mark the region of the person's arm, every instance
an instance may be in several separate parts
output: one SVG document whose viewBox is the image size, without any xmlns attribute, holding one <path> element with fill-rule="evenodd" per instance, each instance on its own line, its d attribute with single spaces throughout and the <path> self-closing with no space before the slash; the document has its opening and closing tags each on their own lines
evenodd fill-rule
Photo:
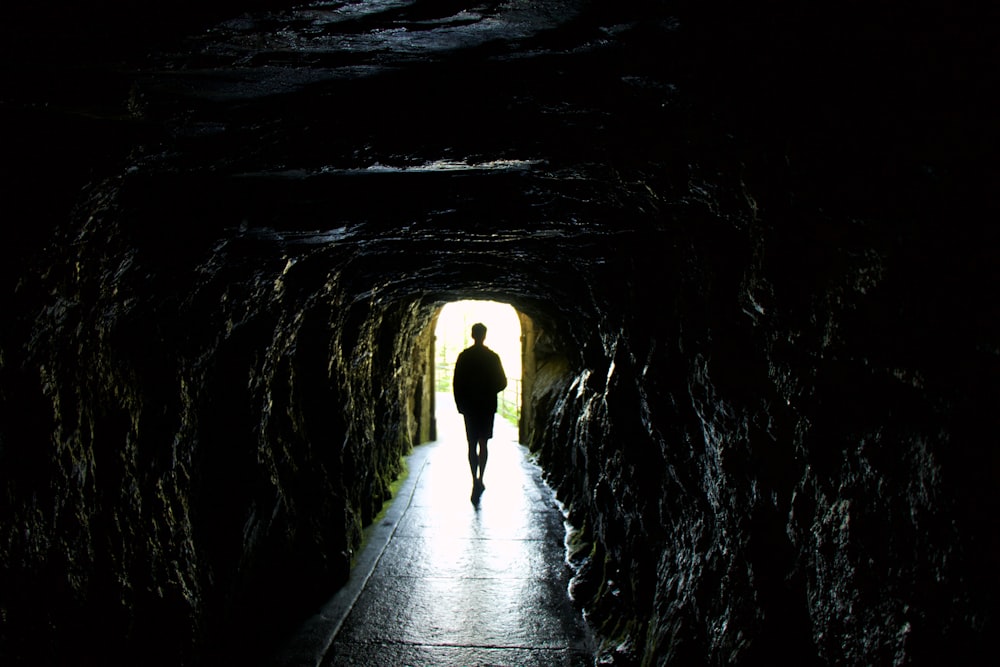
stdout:
<svg viewBox="0 0 1000 667">
<path fill-rule="evenodd" d="M 496 374 L 496 379 L 497 393 L 504 390 L 506 387 L 508 382 L 500 359 L 498 355 L 495 355 L 496 366 L 495 370 Z"/>
<path fill-rule="evenodd" d="M 460 414 L 464 414 L 464 405 L 467 394 L 465 372 L 462 355 L 460 353 L 455 365 L 453 377 L 453 394 L 457 410 Z"/>
</svg>

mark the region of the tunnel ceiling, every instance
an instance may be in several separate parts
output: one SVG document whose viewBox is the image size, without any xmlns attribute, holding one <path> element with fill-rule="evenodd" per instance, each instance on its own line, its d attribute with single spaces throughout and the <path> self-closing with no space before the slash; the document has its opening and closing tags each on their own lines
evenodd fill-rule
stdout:
<svg viewBox="0 0 1000 667">
<path fill-rule="evenodd" d="M 850 16 L 708 2 L 618 3 L 570 0 L 473 4 L 400 1 L 290 3 L 266 0 L 249 5 L 221 4 L 219 10 L 162 11 L 148 22 L 150 44 L 135 31 L 136 13 L 111 2 L 105 14 L 73 12 L 40 20 L 68 36 L 47 52 L 12 60 L 11 119 L 14 169 L 9 182 L 25 219 L 57 219 L 74 205 L 77 219 L 110 218 L 140 274 L 167 276 L 231 266 L 234 280 L 253 280 L 254 266 L 275 274 L 295 259 L 304 289 L 320 293 L 332 267 L 349 276 L 357 297 L 433 303 L 474 297 L 507 300 L 551 329 L 559 321 L 576 321 L 578 343 L 596 318 L 622 319 L 630 309 L 650 305 L 637 286 L 642 281 L 699 280 L 710 271 L 691 249 L 698 245 L 736 252 L 755 236 L 778 243 L 771 252 L 791 277 L 826 259 L 824 245 L 831 238 L 861 257 L 870 243 L 920 246 L 944 216 L 954 225 L 976 224 L 955 209 L 990 179 L 975 167 L 989 142 L 970 129 L 988 126 L 987 108 L 973 104 L 987 91 L 969 76 L 955 80 L 937 63 L 946 52 L 955 68 L 971 71 L 988 47 L 952 29 L 923 44 L 918 30 L 902 33 L 891 10 L 866 10 L 864 28 Z M 62 241 L 107 246 L 99 225 L 73 222 Z M 17 225 L 12 233 L 44 246 L 49 227 Z M 41 272 L 25 252 L 4 269 L 12 275 Z M 908 15 L 913 27 L 937 21 L 930 4 Z M 634 271 L 638 257 L 660 269 L 687 262 L 664 276 Z M 13 30 L 10 48 L 27 54 L 31 38 Z M 55 165 L 59 178 L 36 179 Z M 950 47 L 968 46 L 957 59 Z"/>
<path fill-rule="evenodd" d="M 234 237 L 287 254 L 334 252 L 345 242 L 361 257 L 377 255 L 378 270 L 405 295 L 542 297 L 553 303 L 565 302 L 566 274 L 614 276 L 626 274 L 630 255 L 671 245 L 678 227 L 705 224 L 705 234 L 726 233 L 713 228 L 726 209 L 754 207 L 742 192 L 748 184 L 780 200 L 790 172 L 835 181 L 820 205 L 865 211 L 873 206 L 857 182 L 902 162 L 902 178 L 913 178 L 920 166 L 888 148 L 913 144 L 885 135 L 878 142 L 890 157 L 856 145 L 885 128 L 858 122 L 862 99 L 896 61 L 866 64 L 831 107 L 828 54 L 821 52 L 839 24 L 817 28 L 816 17 L 718 7 L 699 10 L 685 3 L 640 3 L 635 7 L 581 0 L 543 2 L 465 3 L 377 2 L 254 3 L 247 13 L 219 10 L 200 31 L 192 18 L 187 36 L 177 40 L 179 17 L 157 16 L 167 26 L 152 47 L 125 54 L 118 66 L 84 61 L 76 71 L 41 65 L 41 72 L 69 91 L 51 104 L 57 116 L 86 117 L 98 166 L 84 165 L 94 180 L 118 171 L 121 205 L 161 250 L 181 251 L 171 243 Z M 865 59 L 877 38 L 866 38 L 837 56 L 846 70 Z M 791 41 L 764 41 L 762 28 L 780 20 L 801 32 Z M 122 13 L 117 39 L 133 45 L 132 14 Z M 35 145 L 25 145 L 29 160 L 59 160 L 59 154 L 35 156 Z M 782 52 L 815 41 L 794 60 L 781 57 Z M 28 82 L 23 96 L 53 96 Z M 898 90 L 900 106 L 923 90 Z M 805 184 L 796 199 L 819 193 Z M 113 160 L 118 151 L 130 154 L 123 166 Z M 838 137 L 864 125 L 847 143 Z M 821 143 L 822 160 L 807 152 Z"/>
<path fill-rule="evenodd" d="M 217 238 L 238 239 L 247 257 L 309 256 L 314 263 L 340 263 L 347 252 L 360 285 L 369 280 L 388 298 L 439 301 L 470 297 L 499 298 L 549 322 L 569 315 L 561 311 L 596 274 L 619 277 L 612 249 L 663 243 L 664 197 L 689 174 L 690 114 L 673 101 L 676 92 L 651 46 L 670 39 L 677 26 L 667 17 L 640 25 L 632 13 L 605 15 L 587 1 L 488 3 L 468 9 L 446 4 L 401 2 L 317 3 L 296 9 L 258 13 L 220 22 L 139 64 L 128 98 L 136 144 L 118 188 L 121 207 L 156 241 L 146 247 L 183 256 L 187 246 Z"/>
</svg>

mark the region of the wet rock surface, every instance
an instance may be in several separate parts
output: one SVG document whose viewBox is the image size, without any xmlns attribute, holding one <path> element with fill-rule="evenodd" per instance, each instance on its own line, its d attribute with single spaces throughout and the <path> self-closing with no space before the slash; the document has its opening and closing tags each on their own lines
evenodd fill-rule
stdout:
<svg viewBox="0 0 1000 667">
<path fill-rule="evenodd" d="M 533 319 L 539 331 L 531 442 L 575 525 L 573 594 L 601 638 L 600 659 L 613 664 L 951 664 L 979 664 L 995 627 L 998 332 L 995 208 L 993 93 L 996 44 L 990 15 L 919 2 L 903 16 L 866 6 L 836 12 L 714 2 L 617 4 L 565 0 L 479 4 L 416 2 L 258 3 L 149 21 L 149 40 L 138 38 L 125 8 L 107 2 L 96 15 L 13 11 L 3 104 L 5 232 L 0 350 L 0 656 L 5 664 L 195 664 L 258 657 L 343 582 L 362 527 L 380 510 L 403 453 L 427 435 L 430 322 L 441 303 L 469 297 L 505 300 Z M 53 48 L 33 58 L 25 46 L 49 32 Z"/>
</svg>

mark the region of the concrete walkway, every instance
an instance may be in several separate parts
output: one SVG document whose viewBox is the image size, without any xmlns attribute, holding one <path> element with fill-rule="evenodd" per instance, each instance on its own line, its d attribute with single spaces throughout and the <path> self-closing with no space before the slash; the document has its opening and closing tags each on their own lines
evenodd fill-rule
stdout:
<svg viewBox="0 0 1000 667">
<path fill-rule="evenodd" d="M 382 521 L 370 529 L 367 547 L 359 557 L 348 584 L 303 628 L 278 661 L 284 666 L 332 667 L 346 665 L 384 666 L 427 665 L 583 666 L 593 664 L 593 641 L 578 611 L 573 608 L 567 594 L 569 572 L 565 562 L 563 517 L 538 468 L 526 458 L 527 449 L 517 443 L 517 430 L 498 417 L 484 480 L 487 488 L 477 503 L 471 501 L 472 484 L 462 423 L 448 394 L 438 396 L 438 441 L 417 447 L 407 460 L 410 473 Z"/>
</svg>

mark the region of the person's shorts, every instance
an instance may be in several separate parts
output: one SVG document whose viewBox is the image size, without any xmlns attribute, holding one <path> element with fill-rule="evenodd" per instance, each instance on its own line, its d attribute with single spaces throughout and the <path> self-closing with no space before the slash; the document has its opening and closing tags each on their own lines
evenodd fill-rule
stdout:
<svg viewBox="0 0 1000 667">
<path fill-rule="evenodd" d="M 469 443 L 474 443 L 483 438 L 493 438 L 494 412 L 482 414 L 464 414 L 467 438 Z"/>
</svg>

